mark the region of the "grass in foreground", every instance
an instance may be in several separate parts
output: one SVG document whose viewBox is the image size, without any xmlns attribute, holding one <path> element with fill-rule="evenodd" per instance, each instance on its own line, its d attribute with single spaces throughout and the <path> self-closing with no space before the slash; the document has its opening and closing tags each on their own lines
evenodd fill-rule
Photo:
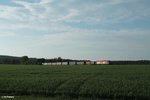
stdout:
<svg viewBox="0 0 150 100">
<path fill-rule="evenodd" d="M 38 98 L 45 98 L 45 100 L 48 98 L 52 98 L 57 100 L 61 98 L 62 99 L 67 97 L 69 99 L 80 99 L 82 100 L 84 98 L 88 99 L 93 98 L 109 100 L 110 99 L 150 99 L 150 65 L 92 65 L 70 66 L 49 66 L 27 65 L 0 65 L 0 94 L 1 96 L 6 95 L 12 95 L 21 97 L 25 99 L 29 96 L 28 100 L 31 98 L 38 96 Z"/>
</svg>

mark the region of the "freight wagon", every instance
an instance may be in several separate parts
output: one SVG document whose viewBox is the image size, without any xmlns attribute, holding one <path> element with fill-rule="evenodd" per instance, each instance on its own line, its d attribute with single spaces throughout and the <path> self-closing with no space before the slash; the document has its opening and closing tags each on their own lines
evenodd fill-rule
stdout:
<svg viewBox="0 0 150 100">
<path fill-rule="evenodd" d="M 102 64 L 110 64 L 110 61 L 106 60 L 98 60 L 94 63 L 97 65 Z"/>
</svg>

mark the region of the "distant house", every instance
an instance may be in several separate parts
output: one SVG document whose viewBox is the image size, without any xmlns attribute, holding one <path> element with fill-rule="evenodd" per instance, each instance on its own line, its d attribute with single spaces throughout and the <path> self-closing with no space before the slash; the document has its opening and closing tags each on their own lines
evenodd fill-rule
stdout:
<svg viewBox="0 0 150 100">
<path fill-rule="evenodd" d="M 110 61 L 106 60 L 98 60 L 94 63 L 97 64 L 110 64 Z"/>
</svg>

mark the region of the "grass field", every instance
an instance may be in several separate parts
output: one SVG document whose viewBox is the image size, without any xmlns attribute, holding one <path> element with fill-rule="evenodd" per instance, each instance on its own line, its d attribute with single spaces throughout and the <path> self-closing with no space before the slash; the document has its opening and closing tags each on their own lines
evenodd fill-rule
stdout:
<svg viewBox="0 0 150 100">
<path fill-rule="evenodd" d="M 0 65 L 0 94 L 1 96 L 5 96 L 9 95 L 14 96 L 16 100 L 20 100 L 20 98 L 22 98 L 21 100 L 30 100 L 28 99 L 35 100 L 32 98 L 36 97 L 36 100 L 38 100 L 38 98 L 43 98 L 43 100 L 49 100 L 46 98 L 52 98 L 55 100 L 62 99 L 66 100 L 66 98 L 71 99 L 79 99 L 84 100 L 82 99 L 88 100 L 92 99 L 97 100 L 101 99 L 108 100 L 115 99 L 113 100 L 119 99 L 117 100 L 124 99 L 136 99 L 134 100 L 141 99 L 150 99 L 150 65 L 95 65 L 61 66 L 52 66 L 32 65 Z"/>
</svg>

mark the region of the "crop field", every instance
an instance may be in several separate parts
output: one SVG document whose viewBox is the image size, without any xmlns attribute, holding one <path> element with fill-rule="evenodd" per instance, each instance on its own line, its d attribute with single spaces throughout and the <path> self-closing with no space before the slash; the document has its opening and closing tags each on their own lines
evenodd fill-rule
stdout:
<svg viewBox="0 0 150 100">
<path fill-rule="evenodd" d="M 61 99 L 66 100 L 66 98 L 70 100 L 74 100 L 78 99 L 83 100 L 83 99 L 88 100 L 97 100 L 101 99 L 102 100 L 120 100 L 125 99 L 129 100 L 129 99 L 133 100 L 150 99 L 150 65 L 88 65 L 56 66 L 29 65 L 0 65 L 0 93 L 1 99 L 0 97 L 1 100 L 3 96 L 14 96 L 14 99 L 19 100 L 30 100 L 28 99 L 35 100 L 33 99 L 35 96 L 36 100 L 41 100 L 37 98 L 43 98 L 43 100 L 49 100 L 46 98 L 52 98 L 55 100 L 59 100 Z"/>
</svg>

